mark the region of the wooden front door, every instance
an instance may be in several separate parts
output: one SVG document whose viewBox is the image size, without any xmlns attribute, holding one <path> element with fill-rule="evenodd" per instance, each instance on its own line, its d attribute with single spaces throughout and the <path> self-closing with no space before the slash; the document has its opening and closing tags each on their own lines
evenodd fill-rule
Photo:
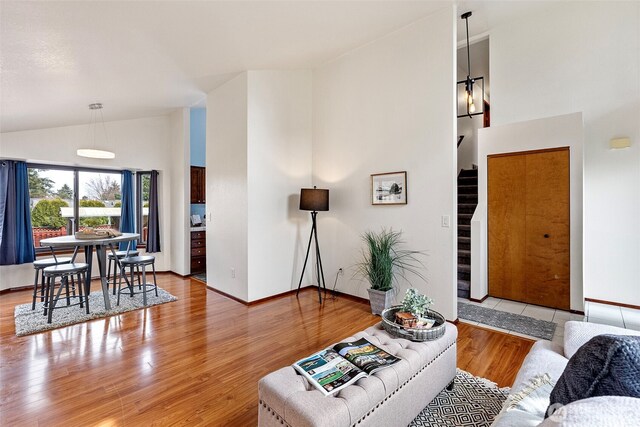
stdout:
<svg viewBox="0 0 640 427">
<path fill-rule="evenodd" d="M 488 228 L 489 294 L 497 297 L 568 310 L 570 306 L 569 208 L 569 148 L 556 149 L 488 156 Z"/>
</svg>

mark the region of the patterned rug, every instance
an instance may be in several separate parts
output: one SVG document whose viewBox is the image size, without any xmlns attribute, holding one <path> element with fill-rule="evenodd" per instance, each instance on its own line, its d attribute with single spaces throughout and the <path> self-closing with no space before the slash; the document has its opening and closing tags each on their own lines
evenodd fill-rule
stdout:
<svg viewBox="0 0 640 427">
<path fill-rule="evenodd" d="M 16 335 L 21 336 L 83 322 L 94 319 L 106 317 L 143 308 L 143 294 L 136 294 L 132 297 L 121 293 L 120 306 L 116 305 L 118 297 L 110 294 L 111 310 L 107 311 L 104 304 L 104 299 L 102 291 L 96 291 L 89 295 L 90 314 L 86 314 L 85 309 L 78 306 L 53 310 L 53 319 L 51 324 L 47 324 L 47 316 L 43 315 L 42 302 L 37 302 L 35 311 L 31 311 L 31 303 L 17 305 L 14 312 Z M 147 306 L 157 305 L 178 300 L 175 296 L 158 287 L 158 296 L 153 292 L 147 292 Z M 62 298 L 59 303 L 64 307 L 65 302 Z"/>
<path fill-rule="evenodd" d="M 498 388 L 496 384 L 486 379 L 474 376 L 465 371 L 458 369 L 455 380 L 455 385 L 453 391 L 444 390 L 439 394 L 433 400 L 411 423 L 409 427 L 486 427 L 490 426 L 496 416 L 499 412 L 509 392 L 509 388 Z"/>
<path fill-rule="evenodd" d="M 553 322 L 536 319 L 530 317 L 488 308 L 472 304 L 458 302 L 458 317 L 464 319 L 479 322 L 488 325 L 520 333 L 547 340 L 552 340 L 557 324 Z"/>
</svg>

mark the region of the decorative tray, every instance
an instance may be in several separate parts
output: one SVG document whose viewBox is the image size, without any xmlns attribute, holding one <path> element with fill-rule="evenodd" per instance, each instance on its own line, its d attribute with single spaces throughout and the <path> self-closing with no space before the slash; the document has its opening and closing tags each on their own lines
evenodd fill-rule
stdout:
<svg viewBox="0 0 640 427">
<path fill-rule="evenodd" d="M 431 310 L 427 310 L 424 317 L 430 318 L 435 320 L 434 326 L 425 329 L 419 328 L 409 328 L 401 326 L 394 321 L 396 312 L 400 311 L 401 305 L 396 305 L 384 310 L 381 315 L 383 328 L 390 334 L 397 337 L 408 339 L 412 341 L 425 341 L 438 339 L 443 336 L 446 328 L 444 317 L 438 312 Z"/>
</svg>

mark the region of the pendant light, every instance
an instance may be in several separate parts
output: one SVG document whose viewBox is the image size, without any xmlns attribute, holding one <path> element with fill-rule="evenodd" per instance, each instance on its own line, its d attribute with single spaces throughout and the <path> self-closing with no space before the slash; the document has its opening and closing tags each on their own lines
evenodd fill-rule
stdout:
<svg viewBox="0 0 640 427">
<path fill-rule="evenodd" d="M 459 99 L 458 104 L 458 118 L 467 116 L 471 117 L 475 115 L 483 114 L 484 94 L 484 81 L 483 77 L 471 77 L 470 60 L 469 34 L 468 25 L 468 19 L 472 14 L 471 10 L 461 15 L 461 19 L 465 19 L 466 31 L 467 69 L 467 75 L 465 80 L 457 81 L 457 91 Z"/>
<path fill-rule="evenodd" d="M 107 131 L 102 112 L 103 105 L 100 103 L 95 103 L 88 105 L 91 112 L 91 117 L 89 125 L 89 134 L 92 134 L 93 143 L 91 148 L 82 148 L 77 150 L 77 155 L 83 157 L 99 159 L 111 159 L 115 158 L 115 153 L 111 151 L 99 149 L 96 146 L 96 136 L 98 124 L 97 116 L 99 111 L 103 130 L 104 132 L 105 143 L 108 145 Z"/>
</svg>

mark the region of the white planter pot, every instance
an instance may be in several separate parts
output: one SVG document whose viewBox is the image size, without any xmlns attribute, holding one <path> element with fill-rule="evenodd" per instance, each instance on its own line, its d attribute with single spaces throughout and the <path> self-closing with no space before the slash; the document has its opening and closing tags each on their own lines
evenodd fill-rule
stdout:
<svg viewBox="0 0 640 427">
<path fill-rule="evenodd" d="M 370 303 L 372 314 L 376 315 L 380 315 L 383 310 L 392 306 L 394 294 L 393 289 L 386 291 L 382 291 L 376 290 L 369 288 L 368 290 Z"/>
</svg>

